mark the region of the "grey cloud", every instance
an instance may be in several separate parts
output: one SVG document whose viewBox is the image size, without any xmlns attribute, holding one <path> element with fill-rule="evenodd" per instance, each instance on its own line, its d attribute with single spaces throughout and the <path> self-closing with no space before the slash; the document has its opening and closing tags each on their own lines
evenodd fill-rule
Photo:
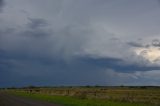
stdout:
<svg viewBox="0 0 160 106">
<path fill-rule="evenodd" d="M 153 40 L 152 41 L 152 46 L 159 47 L 160 47 L 160 40 L 159 39 L 155 39 Z"/>
<path fill-rule="evenodd" d="M 52 54 L 53 41 L 51 37 L 52 34 L 49 28 L 47 27 L 49 26 L 45 20 L 43 19 L 29 19 L 29 22 L 21 28 L 5 28 L 2 30 L 0 30 L 0 49 L 2 49 L 8 52 L 12 52 L 14 55 L 27 56 L 27 55 L 34 56 L 40 56 L 44 57 Z M 7 45 L 6 43 L 7 41 Z"/>
<path fill-rule="evenodd" d="M 4 0 L 0 0 L 0 6 L 2 6 L 4 2 Z"/>
<path fill-rule="evenodd" d="M 134 85 L 140 86 L 144 85 L 145 86 L 147 85 L 158 86 L 160 85 L 159 80 L 160 80 L 159 78 L 160 72 L 159 70 L 143 71 L 145 72 L 140 71 L 136 71 L 132 73 L 117 72 L 113 70 L 107 69 L 106 70 L 106 76 L 108 77 L 108 81 L 107 82 L 111 85 L 127 85 L 136 86 Z M 114 80 L 113 78 L 114 76 Z M 113 83 L 110 83 L 111 82 Z"/>
<path fill-rule="evenodd" d="M 87 64 L 82 61 L 82 63 L 77 62 L 69 63 L 69 64 L 62 60 L 58 60 L 60 59 L 58 57 L 53 59 L 49 58 L 40 58 L 30 57 L 30 58 L 25 56 L 19 57 L 18 55 L 16 56 L 11 53 L 4 53 L 6 54 L 0 53 L 3 54 L 0 58 L 3 57 L 3 64 L 8 64 L 10 65 L 6 67 L 2 67 L 0 64 L 1 72 L 0 76 L 3 76 L 1 81 L 7 81 L 5 82 L 9 84 L 11 78 L 13 82 L 15 80 L 14 78 L 15 76 L 18 80 L 19 84 L 23 84 L 24 82 L 29 83 L 31 83 L 29 81 L 25 81 L 26 80 L 22 78 L 29 78 L 32 80 L 32 84 L 35 83 L 37 84 L 35 80 L 43 80 L 41 83 L 45 85 L 46 84 L 48 83 L 51 84 L 55 85 L 57 84 L 61 84 L 66 85 L 64 84 L 73 85 L 93 84 L 94 85 L 98 83 L 104 84 L 105 83 L 104 78 L 105 80 L 105 75 L 103 78 L 102 75 L 104 75 L 102 71 L 101 72 L 96 69 L 93 67 L 87 66 Z M 12 73 L 12 75 L 8 81 L 5 77 L 6 76 L 7 76 L 7 73 Z M 20 79 L 24 81 L 21 82 L 19 82 Z M 100 76 L 97 78 L 95 77 Z M 7 70 L 7 72 L 4 71 Z M 47 81 L 47 83 L 46 82 L 44 81 Z M 82 79 L 83 77 L 83 81 Z"/>
<path fill-rule="evenodd" d="M 45 27 L 49 25 L 48 24 L 47 21 L 41 18 L 42 19 L 29 18 L 27 19 L 31 22 L 27 25 L 32 29 L 36 29 L 41 27 Z"/>
<path fill-rule="evenodd" d="M 47 37 L 51 35 L 51 32 L 48 27 L 49 27 L 49 26 L 48 22 L 44 19 L 40 18 L 42 19 L 38 18 L 33 18 L 35 19 L 31 18 L 28 18 L 28 22 L 29 21 L 27 25 L 25 27 L 24 31 L 20 31 L 19 35 L 22 36 L 31 37 L 35 38 L 33 37 L 38 38 L 42 38 L 40 37 L 44 38 Z"/>
<path fill-rule="evenodd" d="M 135 76 L 134 73 L 137 69 L 140 72 L 152 70 L 160 69 L 159 67 L 154 67 L 140 66 L 136 64 L 131 64 L 129 65 L 125 63 L 126 62 L 121 59 L 113 58 L 89 58 L 88 56 L 84 57 L 76 57 L 76 59 L 67 63 L 64 61 L 59 59 L 59 57 L 55 58 L 38 57 L 31 55 L 33 56 L 25 56 L 20 53 L 20 52 L 16 55 L 11 52 L 6 52 L 1 50 L 1 60 L 0 64 L 3 61 L 3 66 L 2 66 L 0 65 L 1 70 L 8 70 L 7 72 L 3 72 L 1 71 L 1 76 L 3 76 L 1 82 L 3 81 L 7 83 L 5 86 L 10 85 L 11 81 L 14 81 L 14 85 L 19 85 L 23 86 L 27 84 L 29 85 L 32 84 L 45 85 L 49 84 L 54 85 L 93 85 L 97 84 L 102 85 L 110 85 L 133 84 L 137 84 L 137 80 L 135 80 Z M 13 74 L 10 76 L 10 80 L 5 79 L 4 75 L 5 76 L 9 76 L 8 73 Z M 44 80 L 37 84 L 37 80 L 39 82 L 39 80 Z M 135 83 L 131 83 L 134 79 Z M 7 65 L 7 67 L 3 67 L 4 65 Z M 115 70 L 113 71 L 107 71 L 109 70 Z M 30 79 L 26 81 L 25 79 Z M 16 77 L 16 79 L 13 78 Z"/>
<path fill-rule="evenodd" d="M 58 29 L 60 30 L 51 29 L 51 27 L 45 19 L 28 18 L 29 20 L 29 22 L 21 28 L 15 28 L 13 29 L 7 28 L 4 30 L 0 32 L 0 38 L 1 43 L 0 48 L 12 52 L 16 55 L 17 53 L 22 55 L 25 56 L 29 55 L 32 56 L 41 56 L 53 58 L 59 56 L 59 58 L 63 58 L 68 59 L 81 50 L 81 46 L 87 41 L 88 34 L 90 34 L 90 31 L 88 31 L 87 27 L 74 25 L 69 25 L 65 27 Z M 5 43 L 8 42 L 7 44 Z"/>
<path fill-rule="evenodd" d="M 160 16 L 158 15 L 159 11 L 156 7 L 153 1 L 148 1 L 144 4 L 145 0 L 139 1 L 134 1 L 126 2 L 126 0 L 118 1 L 106 0 L 80 0 L 76 1 L 72 0 L 56 0 L 52 1 L 48 0 L 36 0 L 32 1 L 20 0 L 6 0 L 8 5 L 8 6 L 2 15 L 0 27 L 0 51 L 0 62 L 0 70 L 8 70 L 6 73 L 3 71 L 4 75 L 15 73 L 13 77 L 17 76 L 24 81 L 26 80 L 21 77 L 30 78 L 36 82 L 40 80 L 44 74 L 44 82 L 55 83 L 71 84 L 73 79 L 76 80 L 72 83 L 87 84 L 95 82 L 96 83 L 105 83 L 110 74 L 112 79 L 114 75 L 125 77 L 122 82 L 129 78 L 135 71 L 139 71 L 144 72 L 152 70 L 159 70 L 160 66 L 155 66 L 135 54 L 133 47 L 144 47 L 151 35 L 156 35 L 159 31 L 159 23 Z M 107 76 L 105 73 L 105 69 L 114 70 Z M 138 42 L 139 37 L 143 38 L 144 42 Z M 151 8 L 156 11 L 151 12 Z M 154 44 L 155 47 L 160 45 Z M 34 80 L 34 76 L 36 76 L 36 80 Z M 121 74 L 124 72 L 128 74 Z M 126 78 L 125 75 L 130 76 Z M 48 79 L 54 79 L 51 81 Z M 31 80 L 27 83 L 31 83 Z M 116 81 L 118 81 L 118 77 Z"/>
<path fill-rule="evenodd" d="M 149 41 L 147 42 L 143 42 L 141 39 L 139 42 L 135 42 L 134 40 L 134 42 L 132 41 L 125 43 L 127 44 L 134 47 L 140 47 L 138 48 L 144 47 L 142 48 L 147 48 L 151 46 L 158 47 L 160 47 L 160 41 L 157 37 L 157 39 L 152 39 L 154 40 L 150 39 L 150 43 Z"/>
<path fill-rule="evenodd" d="M 145 47 L 141 44 L 136 42 L 127 42 L 128 45 L 135 47 Z"/>
<path fill-rule="evenodd" d="M 132 73 L 138 70 L 139 71 L 147 71 L 156 70 L 160 70 L 160 66 L 149 65 L 148 66 L 146 61 L 138 60 L 142 63 L 141 64 L 137 63 L 132 63 L 123 59 L 117 58 L 110 58 L 112 57 L 104 58 L 98 58 L 98 59 L 86 57 L 82 57 L 78 59 L 78 64 L 83 63 L 87 63 L 86 65 L 88 65 L 92 67 L 99 67 L 101 69 L 107 69 L 105 68 L 113 70 L 117 72 L 123 72 Z M 84 66 L 86 67 L 88 66 Z"/>
<path fill-rule="evenodd" d="M 130 55 L 128 52 L 128 47 L 123 42 L 115 41 L 110 41 L 110 38 L 112 38 L 112 36 L 122 36 L 117 34 L 116 30 L 110 30 L 110 21 L 113 22 L 119 22 L 118 20 L 114 21 L 115 20 L 103 20 L 105 19 L 109 19 L 105 17 L 114 16 L 114 14 L 108 14 L 110 13 L 107 8 L 111 8 L 111 10 L 115 11 L 113 7 L 112 9 L 107 3 L 111 3 L 112 5 L 117 7 L 117 3 L 113 2 L 113 3 L 110 1 L 106 3 L 102 0 L 101 2 L 100 0 L 98 6 L 95 1 L 93 2 L 89 0 L 90 1 L 73 1 L 63 2 L 61 6 L 62 6 L 61 11 L 57 16 L 57 14 L 53 14 L 53 19 L 52 17 L 53 22 L 47 17 L 39 19 L 40 18 L 29 18 L 29 23 L 27 24 L 29 28 L 21 33 L 21 35 L 23 35 L 37 37 L 51 36 L 52 37 L 48 37 L 44 40 L 48 39 L 50 39 L 46 41 L 47 45 L 52 45 L 53 51 L 59 51 L 64 52 L 66 56 L 75 54 L 82 51 L 86 52 L 87 50 L 87 53 L 95 56 L 99 56 L 99 55 L 103 57 L 108 56 L 119 57 L 123 58 L 122 54 L 126 55 Z M 51 34 L 49 30 L 44 30 L 47 27 L 48 23 L 53 24 L 50 26 Z M 35 11 L 41 12 L 45 12 L 39 8 Z M 128 42 L 128 38 L 124 37 L 124 42 Z M 49 10 L 53 10 L 50 6 L 46 9 L 49 11 Z M 136 44 L 130 43 L 130 45 L 139 46 L 141 46 Z M 39 5 L 43 5 L 44 1 L 41 1 Z M 86 5 L 82 8 L 81 4 L 85 4 Z M 43 17 L 38 14 L 34 13 L 39 17 Z M 34 46 L 34 41 L 36 42 L 39 40 L 33 40 L 33 44 Z M 123 11 L 124 7 L 120 6 Z M 116 23 L 116 26 L 120 24 Z M 31 41 L 26 42 L 31 43 L 32 39 Z M 100 6 L 104 3 L 102 7 Z M 96 13 L 92 11 L 94 11 L 95 9 Z M 49 13 L 49 18 L 51 14 Z M 131 5 L 130 2 L 129 5 Z M 29 13 L 32 14 L 32 12 Z M 128 31 L 131 32 L 133 31 Z M 53 42 L 55 43 L 50 43 Z"/>
<path fill-rule="evenodd" d="M 0 13 L 2 10 L 3 5 L 4 7 L 4 0 L 0 0 Z"/>
</svg>

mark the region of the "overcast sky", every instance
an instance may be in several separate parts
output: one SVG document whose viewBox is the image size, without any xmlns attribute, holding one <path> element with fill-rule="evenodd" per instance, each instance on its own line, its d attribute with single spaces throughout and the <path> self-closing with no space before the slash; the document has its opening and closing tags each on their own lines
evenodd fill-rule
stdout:
<svg viewBox="0 0 160 106">
<path fill-rule="evenodd" d="M 40 86 L 74 85 L 156 85 L 160 86 L 160 9 L 160 0 L 0 0 L 0 87 L 19 86 L 35 85 Z"/>
</svg>

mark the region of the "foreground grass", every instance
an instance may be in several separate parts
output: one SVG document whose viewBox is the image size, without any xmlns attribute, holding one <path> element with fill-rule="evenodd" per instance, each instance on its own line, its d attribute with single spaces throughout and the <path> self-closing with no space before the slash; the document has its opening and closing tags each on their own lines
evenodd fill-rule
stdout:
<svg viewBox="0 0 160 106">
<path fill-rule="evenodd" d="M 142 104 L 138 103 L 134 103 L 118 102 L 114 102 L 105 100 L 89 99 L 81 99 L 73 97 L 63 96 L 54 96 L 43 94 L 39 94 L 33 93 L 35 94 L 23 92 L 13 92 L 11 93 L 17 96 L 25 97 L 38 100 L 50 102 L 63 105 L 66 106 L 152 106 L 150 105 Z"/>
</svg>

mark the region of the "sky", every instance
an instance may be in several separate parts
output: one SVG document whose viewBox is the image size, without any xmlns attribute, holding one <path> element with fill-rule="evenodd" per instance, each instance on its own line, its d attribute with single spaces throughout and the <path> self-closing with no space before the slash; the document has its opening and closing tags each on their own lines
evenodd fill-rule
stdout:
<svg viewBox="0 0 160 106">
<path fill-rule="evenodd" d="M 119 85 L 138 86 L 147 85 L 160 86 L 160 6 L 160 0 L 0 0 L 0 87 L 23 86 L 33 85 L 38 86 L 59 86 L 63 85 L 67 86 L 92 85 L 98 85 L 115 86 Z"/>
</svg>

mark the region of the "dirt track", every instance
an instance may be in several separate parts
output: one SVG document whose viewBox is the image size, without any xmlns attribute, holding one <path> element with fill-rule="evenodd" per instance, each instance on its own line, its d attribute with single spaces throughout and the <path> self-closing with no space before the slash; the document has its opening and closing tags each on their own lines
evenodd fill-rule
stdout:
<svg viewBox="0 0 160 106">
<path fill-rule="evenodd" d="M 0 106 L 61 106 L 59 105 L 58 105 L 50 103 L 40 101 L 32 100 L 24 98 L 18 97 L 4 93 L 0 93 Z"/>
</svg>

